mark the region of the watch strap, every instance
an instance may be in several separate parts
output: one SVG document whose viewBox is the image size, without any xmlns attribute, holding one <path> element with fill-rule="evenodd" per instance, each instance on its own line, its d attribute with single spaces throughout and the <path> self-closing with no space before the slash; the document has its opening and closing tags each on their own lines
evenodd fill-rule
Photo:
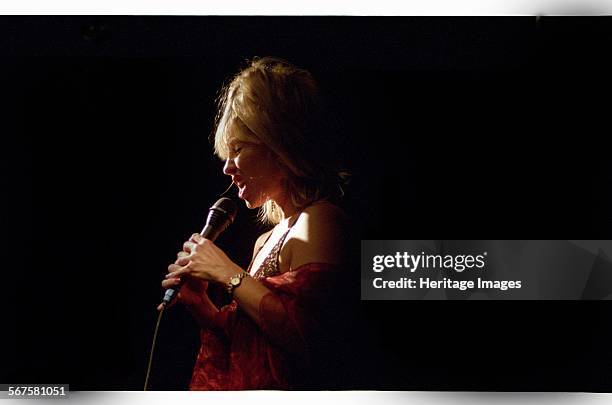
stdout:
<svg viewBox="0 0 612 405">
<path fill-rule="evenodd" d="M 246 272 L 242 271 L 242 272 L 236 274 L 230 277 L 226 285 L 226 287 L 228 294 L 232 295 L 235 288 L 237 288 L 241 283 L 243 278 L 244 278 L 248 275 Z"/>
</svg>

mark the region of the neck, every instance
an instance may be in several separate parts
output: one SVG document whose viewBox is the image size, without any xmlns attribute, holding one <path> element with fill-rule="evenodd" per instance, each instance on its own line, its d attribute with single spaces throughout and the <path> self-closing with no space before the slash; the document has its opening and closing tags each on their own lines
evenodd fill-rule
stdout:
<svg viewBox="0 0 612 405">
<path fill-rule="evenodd" d="M 294 206 L 292 202 L 290 197 L 284 196 L 282 198 L 278 198 L 274 199 L 274 201 L 281 211 L 283 218 L 289 218 L 295 214 L 299 211 L 298 207 Z"/>
</svg>

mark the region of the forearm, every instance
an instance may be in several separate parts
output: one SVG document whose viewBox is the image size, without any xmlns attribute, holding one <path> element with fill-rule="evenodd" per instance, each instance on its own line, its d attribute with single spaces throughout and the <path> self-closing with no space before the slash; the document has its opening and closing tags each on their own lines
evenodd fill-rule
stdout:
<svg viewBox="0 0 612 405">
<path fill-rule="evenodd" d="M 260 310 L 260 305 L 264 296 L 271 292 L 271 291 L 258 281 L 250 277 L 245 277 L 237 288 L 234 289 L 233 296 L 242 310 L 257 324 L 261 327 Z"/>
<path fill-rule="evenodd" d="M 233 297 L 236 301 L 241 309 L 259 326 L 261 322 L 259 313 L 261 300 L 267 294 L 271 291 L 259 281 L 249 276 L 242 278 L 240 285 L 233 289 Z M 227 289 L 227 284 L 232 276 L 245 271 L 237 265 L 233 264 L 217 274 L 219 275 L 213 281 Z"/>
<path fill-rule="evenodd" d="M 290 312 L 287 306 L 290 302 L 294 302 L 294 298 L 284 299 L 275 292 L 269 289 L 259 281 L 249 277 L 245 277 L 240 285 L 234 291 L 234 298 L 240 307 L 257 325 L 262 333 L 267 336 L 270 340 L 289 353 L 299 356 L 302 360 L 307 360 L 307 348 L 302 329 L 306 324 L 299 325 L 296 321 L 296 314 Z"/>
</svg>

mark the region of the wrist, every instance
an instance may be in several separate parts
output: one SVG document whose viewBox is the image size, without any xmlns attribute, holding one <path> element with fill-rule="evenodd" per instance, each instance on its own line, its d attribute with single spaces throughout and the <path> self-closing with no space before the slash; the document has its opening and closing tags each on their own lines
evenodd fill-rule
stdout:
<svg viewBox="0 0 612 405">
<path fill-rule="evenodd" d="M 225 287 L 227 292 L 230 296 L 233 296 L 234 290 L 240 287 L 242 283 L 242 280 L 248 276 L 247 272 L 241 270 L 241 271 L 229 277 Z"/>
<path fill-rule="evenodd" d="M 242 268 L 237 265 L 236 265 L 229 267 L 221 274 L 219 279 L 217 280 L 216 280 L 219 284 L 226 285 L 231 277 L 244 271 Z"/>
</svg>

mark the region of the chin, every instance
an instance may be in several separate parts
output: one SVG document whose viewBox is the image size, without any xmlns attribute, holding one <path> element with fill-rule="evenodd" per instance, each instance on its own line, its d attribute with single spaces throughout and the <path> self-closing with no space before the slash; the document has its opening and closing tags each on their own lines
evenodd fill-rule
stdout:
<svg viewBox="0 0 612 405">
<path fill-rule="evenodd" d="M 263 202 L 256 201 L 256 202 L 246 199 L 242 199 L 244 200 L 247 207 L 247 208 L 252 209 L 260 208 L 263 204 Z"/>
<path fill-rule="evenodd" d="M 263 206 L 267 200 L 266 193 L 252 193 L 247 190 L 239 194 L 239 198 L 243 200 L 249 209 L 254 209 L 259 208 Z"/>
</svg>

